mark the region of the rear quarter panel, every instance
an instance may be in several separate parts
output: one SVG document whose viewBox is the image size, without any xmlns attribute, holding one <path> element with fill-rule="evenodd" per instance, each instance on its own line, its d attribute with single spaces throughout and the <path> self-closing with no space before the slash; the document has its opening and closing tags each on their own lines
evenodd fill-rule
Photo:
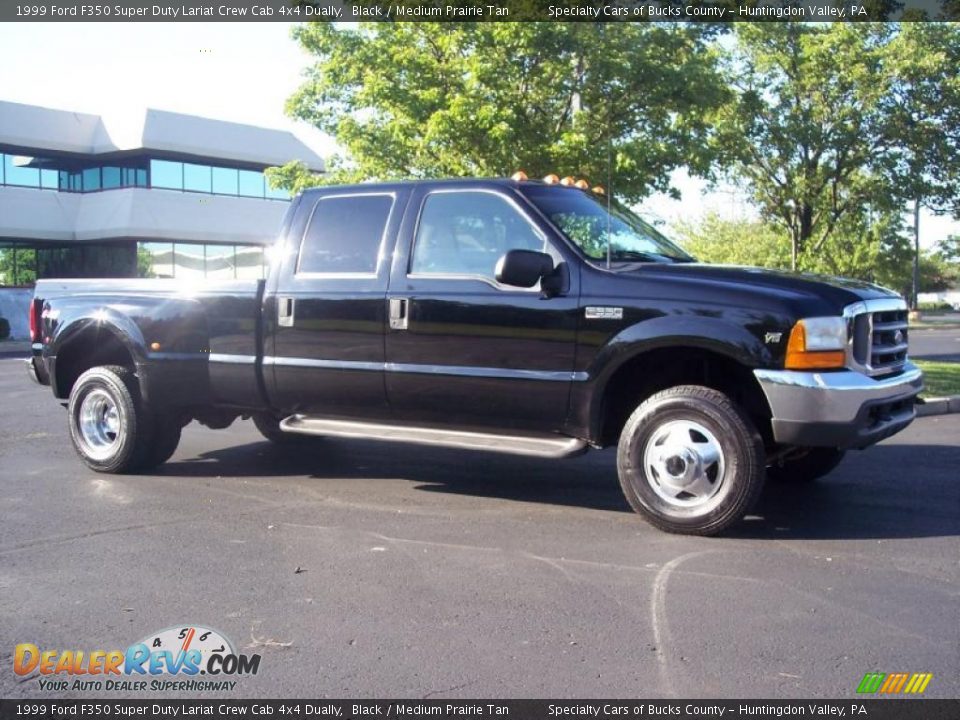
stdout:
<svg viewBox="0 0 960 720">
<path fill-rule="evenodd" d="M 259 402 L 255 363 L 259 309 L 257 282 L 235 281 L 205 284 L 201 287 L 174 280 L 113 280 L 39 281 L 35 296 L 42 301 L 42 330 L 43 356 L 54 377 L 54 392 L 62 398 L 66 390 L 57 386 L 55 368 L 79 353 L 88 353 L 99 342 L 114 339 L 121 343 L 133 359 L 144 396 L 149 402 L 178 405 L 224 403 L 240 405 Z M 217 358 L 242 358 L 243 362 L 210 362 Z"/>
</svg>

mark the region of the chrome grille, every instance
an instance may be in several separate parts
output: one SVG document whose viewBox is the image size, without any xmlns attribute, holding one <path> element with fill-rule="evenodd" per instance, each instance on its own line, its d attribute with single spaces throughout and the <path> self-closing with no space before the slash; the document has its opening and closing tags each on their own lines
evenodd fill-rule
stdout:
<svg viewBox="0 0 960 720">
<path fill-rule="evenodd" d="M 847 308 L 846 314 L 853 324 L 850 329 L 852 364 L 872 376 L 892 374 L 902 370 L 907 360 L 908 348 L 908 314 L 905 302 L 892 300 L 877 300 L 858 303 Z"/>
</svg>

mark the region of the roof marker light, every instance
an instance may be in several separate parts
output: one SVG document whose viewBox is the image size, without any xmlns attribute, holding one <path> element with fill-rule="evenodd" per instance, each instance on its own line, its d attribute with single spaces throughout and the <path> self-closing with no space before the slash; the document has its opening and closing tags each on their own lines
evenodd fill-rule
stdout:
<svg viewBox="0 0 960 720">
<path fill-rule="evenodd" d="M 589 183 L 586 179 L 580 179 L 575 182 L 575 187 L 585 190 L 590 188 Z"/>
<path fill-rule="evenodd" d="M 560 180 L 560 184 L 568 187 L 574 185 L 574 178 L 571 176 L 567 176 Z"/>
<path fill-rule="evenodd" d="M 511 178 L 513 181 L 520 182 L 528 180 L 527 174 L 523 171 L 519 170 L 512 175 Z"/>
<path fill-rule="evenodd" d="M 605 190 L 602 186 L 598 185 L 592 188 L 592 191 L 594 194 L 603 195 L 605 194 Z"/>
<path fill-rule="evenodd" d="M 543 179 L 544 184 L 555 184 L 560 181 L 559 177 L 555 174 L 547 174 Z"/>
</svg>

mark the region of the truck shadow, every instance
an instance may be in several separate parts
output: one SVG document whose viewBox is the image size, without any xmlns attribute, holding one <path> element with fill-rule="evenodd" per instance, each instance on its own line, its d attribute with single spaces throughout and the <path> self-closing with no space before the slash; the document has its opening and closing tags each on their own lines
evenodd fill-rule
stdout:
<svg viewBox="0 0 960 720">
<path fill-rule="evenodd" d="M 158 469 L 158 474 L 174 476 L 269 477 L 306 476 L 308 481 L 384 479 L 395 478 L 412 482 L 417 491 L 563 506 L 631 514 L 617 482 L 614 451 L 592 452 L 572 460 L 559 461 L 356 440 L 320 439 L 281 448 L 262 442 L 204 452 L 197 457 L 172 461 Z M 803 483 L 769 482 L 756 507 L 743 522 L 728 530 L 725 537 L 745 539 L 877 539 L 960 535 L 960 485 L 957 481 L 960 449 L 947 446 L 881 445 L 862 453 L 852 452 L 832 474 L 818 481 Z"/>
</svg>

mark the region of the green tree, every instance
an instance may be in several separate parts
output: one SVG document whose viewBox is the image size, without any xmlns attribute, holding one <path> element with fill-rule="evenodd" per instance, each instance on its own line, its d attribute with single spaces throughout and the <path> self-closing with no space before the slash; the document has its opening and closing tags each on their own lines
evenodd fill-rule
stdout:
<svg viewBox="0 0 960 720">
<path fill-rule="evenodd" d="M 830 249 L 851 251 L 856 234 L 837 239 L 841 233 L 855 231 L 866 241 L 871 238 L 862 213 L 885 216 L 901 211 L 907 202 L 922 196 L 942 211 L 957 202 L 960 186 L 955 180 L 960 164 L 960 145 L 957 141 L 957 67 L 960 38 L 956 27 L 930 24 L 919 29 L 912 24 L 864 24 L 740 23 L 725 64 L 727 78 L 734 90 L 732 100 L 714 116 L 718 131 L 714 139 L 724 167 L 735 180 L 746 185 L 764 218 L 781 226 L 790 235 L 792 268 L 804 268 L 804 256 L 821 256 Z"/>
<path fill-rule="evenodd" d="M 36 280 L 36 250 L 30 249 L 13 247 L 13 248 L 0 249 L 0 284 L 11 285 L 32 285 Z"/>
<path fill-rule="evenodd" d="M 374 23 L 340 25 L 313 23 L 295 27 L 294 37 L 316 60 L 306 73 L 306 81 L 288 101 L 287 112 L 332 135 L 346 154 L 331 161 L 331 171 L 323 180 L 307 175 L 302 165 L 291 165 L 271 173 L 272 181 L 294 189 L 319 182 L 448 176 L 504 176 L 522 168 L 532 177 L 553 173 L 584 176 L 606 186 L 610 177 L 617 196 L 631 203 L 655 191 L 670 191 L 669 172 L 686 164 L 695 175 L 708 171 L 709 110 L 720 106 L 727 91 L 716 70 L 717 50 L 709 41 L 711 30 L 700 26 L 627 23 L 610 28 L 601 23 Z"/>
<path fill-rule="evenodd" d="M 790 239 L 782 229 L 764 221 L 744 219 L 726 220 L 716 213 L 710 212 L 697 222 L 682 221 L 673 229 L 676 240 L 691 254 L 700 261 L 711 263 L 753 266 L 784 269 L 790 266 Z"/>
</svg>

